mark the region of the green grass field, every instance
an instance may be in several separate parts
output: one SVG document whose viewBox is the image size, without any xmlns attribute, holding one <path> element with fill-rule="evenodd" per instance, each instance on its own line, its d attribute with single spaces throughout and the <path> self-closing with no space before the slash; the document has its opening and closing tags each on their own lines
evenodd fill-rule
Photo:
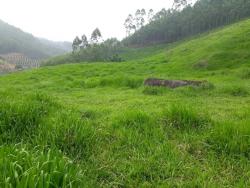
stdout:
<svg viewBox="0 0 250 188">
<path fill-rule="evenodd" d="M 157 47 L 153 56 L 153 47 L 131 53 L 132 61 L 121 63 L 92 63 L 70 64 L 46 67 L 35 70 L 14 73 L 0 77 L 0 144 L 0 187 L 250 187 L 250 23 L 250 19 L 227 27 L 183 42 L 172 46 Z M 154 77 L 166 79 L 180 79 L 207 80 L 208 84 L 197 87 L 186 87 L 175 89 L 145 87 L 142 82 L 148 77 Z"/>
</svg>

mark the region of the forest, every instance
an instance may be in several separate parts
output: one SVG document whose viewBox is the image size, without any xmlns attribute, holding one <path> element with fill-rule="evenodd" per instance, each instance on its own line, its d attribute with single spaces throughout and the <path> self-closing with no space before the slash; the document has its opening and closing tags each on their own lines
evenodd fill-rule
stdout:
<svg viewBox="0 0 250 188">
<path fill-rule="evenodd" d="M 182 2 L 184 6 L 180 11 L 179 6 L 174 6 L 178 8 L 167 9 L 167 10 L 163 9 L 155 15 L 153 21 L 136 31 L 130 36 L 123 40 L 123 44 L 130 46 L 143 46 L 151 44 L 165 43 L 169 43 L 174 42 L 180 40 L 215 29 L 222 26 L 230 24 L 250 16 L 250 1 L 244 0 L 199 0 L 193 5 L 188 4 L 187 1 Z M 134 27 L 135 23 L 131 25 Z"/>
</svg>

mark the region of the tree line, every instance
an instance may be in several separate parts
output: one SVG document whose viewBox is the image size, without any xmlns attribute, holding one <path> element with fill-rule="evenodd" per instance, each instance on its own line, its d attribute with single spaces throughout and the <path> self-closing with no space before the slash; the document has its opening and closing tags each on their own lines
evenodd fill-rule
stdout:
<svg viewBox="0 0 250 188">
<path fill-rule="evenodd" d="M 105 61 L 110 62 L 114 61 L 117 62 L 121 62 L 122 60 L 120 56 L 119 55 L 121 48 L 122 50 L 121 42 L 115 38 L 111 38 L 104 41 L 101 32 L 97 27 L 92 33 L 89 41 L 87 37 L 84 33 L 81 38 L 77 36 L 75 38 L 72 44 L 72 48 L 73 50 L 72 55 L 67 59 L 70 61 L 78 62 L 82 61 L 86 61 L 90 62 L 95 61 L 101 61 L 101 62 Z"/>
<path fill-rule="evenodd" d="M 92 32 L 91 36 L 90 41 L 88 39 L 86 35 L 84 33 L 81 38 L 81 40 L 77 35 L 73 41 L 72 45 L 73 53 L 74 53 L 80 50 L 80 49 L 84 49 L 90 47 L 92 45 L 96 45 L 101 42 L 103 41 L 101 31 L 100 32 L 99 28 L 97 28 Z"/>
<path fill-rule="evenodd" d="M 168 9 L 163 9 L 155 13 L 153 9 L 147 11 L 144 9 L 139 9 L 133 14 L 129 14 L 124 23 L 124 26 L 126 30 L 127 36 L 122 42 L 114 38 L 104 41 L 100 30 L 97 27 L 92 33 L 89 41 L 86 35 L 83 35 L 80 39 L 78 36 L 74 39 L 72 47 L 73 51 L 72 57 L 74 61 L 123 61 L 121 55 L 128 46 L 143 46 L 153 44 L 166 43 L 170 43 L 214 29 L 237 21 L 250 16 L 250 0 L 197 0 L 194 4 L 193 0 L 174 0 L 172 7 Z"/>
<path fill-rule="evenodd" d="M 168 43 L 173 42 L 201 33 L 229 24 L 233 23 L 242 19 L 250 16 L 250 0 L 199 0 L 192 4 L 192 1 L 186 0 L 175 0 L 173 6 L 169 9 L 163 9 L 155 14 L 152 18 L 151 22 L 137 30 L 136 30 L 130 35 L 122 41 L 124 44 L 130 46 L 141 46 L 153 44 L 158 43 Z"/>
</svg>

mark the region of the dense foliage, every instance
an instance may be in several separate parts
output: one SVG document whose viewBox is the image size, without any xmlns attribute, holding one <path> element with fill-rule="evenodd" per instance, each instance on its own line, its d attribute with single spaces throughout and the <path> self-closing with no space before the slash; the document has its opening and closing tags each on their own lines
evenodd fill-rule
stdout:
<svg viewBox="0 0 250 188">
<path fill-rule="evenodd" d="M 133 46 L 140 46 L 147 45 L 155 43 L 167 43 L 174 42 L 178 40 L 211 30 L 221 26 L 226 25 L 247 17 L 250 16 L 250 1 L 246 0 L 199 0 L 192 6 L 190 5 L 185 7 L 183 10 L 173 10 L 175 9 L 166 10 L 164 9 L 156 14 L 153 21 L 136 32 L 131 36 L 127 38 L 123 41 L 126 45 Z"/>
<path fill-rule="evenodd" d="M 71 48 L 71 44 L 66 42 L 67 43 L 61 42 L 63 43 L 57 42 L 52 42 L 44 39 L 40 39 L 35 37 L 30 34 L 26 33 L 21 30 L 10 25 L 0 20 L 0 54 L 17 53 L 21 53 L 31 58 L 37 59 L 44 58 L 64 53 L 70 50 Z"/>
</svg>

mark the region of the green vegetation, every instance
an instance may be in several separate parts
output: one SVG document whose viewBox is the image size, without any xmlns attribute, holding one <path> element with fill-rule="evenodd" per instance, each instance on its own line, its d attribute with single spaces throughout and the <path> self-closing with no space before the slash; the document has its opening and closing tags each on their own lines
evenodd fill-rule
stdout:
<svg viewBox="0 0 250 188">
<path fill-rule="evenodd" d="M 216 1 L 204 0 L 199 0 L 192 4 L 190 0 L 175 0 L 172 8 L 167 10 L 163 9 L 155 14 L 151 8 L 148 12 L 144 9 L 138 9 L 134 15 L 130 14 L 129 15 L 124 24 L 126 31 L 127 37 L 121 41 L 114 38 L 109 39 L 103 42 L 102 35 L 98 28 L 94 30 L 89 40 L 84 33 L 81 39 L 77 36 L 73 42 L 73 53 L 53 58 L 45 61 L 42 65 L 54 65 L 67 63 L 86 62 L 121 62 L 141 58 L 145 58 L 145 54 L 152 55 L 156 53 L 156 48 L 160 47 L 161 51 L 163 46 L 173 47 L 173 43 L 179 43 L 183 40 L 186 40 L 211 31 L 247 18 L 250 16 L 250 2 L 243 0 L 220 0 Z M 207 60 L 203 59 L 195 65 L 198 68 L 207 67 Z M 226 56 L 230 61 L 231 57 L 236 58 L 233 53 L 222 52 L 225 54 L 213 54 L 216 56 Z M 153 54 L 147 53 L 152 49 Z M 217 57 L 219 60 L 224 57 Z M 142 52 L 144 54 L 137 54 Z M 238 55 L 242 58 L 241 54 Z"/>
<path fill-rule="evenodd" d="M 250 58 L 250 19 L 216 31 L 175 45 L 156 47 L 141 49 L 136 52 L 132 48 L 123 54 L 130 61 L 117 63 L 83 63 L 52 66 L 45 66 L 40 69 L 14 73 L 1 77 L 0 82 L 0 171 L 0 187 L 250 187 L 250 105 L 250 87 L 249 82 Z M 150 77 L 169 79 L 207 80 L 209 82 L 199 87 L 186 87 L 174 89 L 143 87 L 143 81 Z M 134 58 L 137 52 L 139 57 Z"/>
<path fill-rule="evenodd" d="M 43 58 L 47 58 L 53 56 L 62 54 L 67 52 L 71 50 L 71 44 L 66 42 L 61 42 L 63 43 L 57 42 L 52 42 L 44 39 L 36 38 L 30 34 L 24 32 L 19 29 L 12 26 L 0 20 L 0 54 L 16 53 L 20 53 L 30 58 L 37 59 Z"/>
<path fill-rule="evenodd" d="M 128 33 L 134 30 L 133 34 L 123 40 L 123 43 L 129 46 L 143 46 L 153 44 L 169 43 L 184 39 L 195 35 L 209 31 L 213 29 L 233 23 L 250 16 L 250 2 L 245 0 L 216 0 L 200 0 L 196 1 L 194 5 L 190 5 L 191 0 L 176 0 L 172 8 L 167 10 L 163 9 L 159 12 L 154 15 L 146 25 L 142 27 L 146 16 L 142 16 L 142 12 L 145 12 L 145 10 L 137 10 L 135 16 L 130 15 L 125 23 L 126 30 L 130 31 Z"/>
</svg>

